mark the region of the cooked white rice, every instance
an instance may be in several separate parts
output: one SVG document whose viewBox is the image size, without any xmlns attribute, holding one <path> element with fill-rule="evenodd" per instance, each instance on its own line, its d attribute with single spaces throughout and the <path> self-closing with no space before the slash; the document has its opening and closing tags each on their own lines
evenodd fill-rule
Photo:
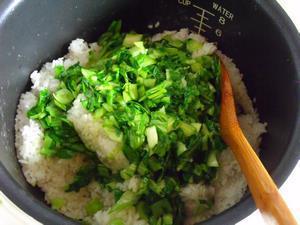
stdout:
<svg viewBox="0 0 300 225">
<path fill-rule="evenodd" d="M 97 154 L 103 163 L 107 166 L 114 171 L 117 171 L 124 168 L 128 166 L 129 164 L 127 160 L 122 151 L 121 143 L 112 140 L 106 135 L 102 125 L 102 122 L 96 119 L 82 106 L 81 101 L 83 99 L 83 95 L 80 94 L 73 103 L 73 105 L 68 112 L 68 118 L 74 125 L 75 129 L 81 138 L 84 144 L 90 149 L 92 149 L 97 152 Z"/>
<path fill-rule="evenodd" d="M 78 62 L 83 66 L 88 62 L 89 50 L 99 51 L 100 47 L 96 43 L 88 44 L 81 39 L 76 39 L 69 45 L 69 53 L 64 57 L 45 64 L 40 71 L 34 71 L 30 76 L 33 85 L 31 91 L 22 94 L 18 107 L 15 126 L 16 134 L 15 144 L 19 161 L 22 166 L 23 172 L 27 180 L 31 185 L 40 187 L 45 193 L 45 200 L 50 203 L 58 199 L 64 203 L 58 210 L 67 216 L 77 219 L 83 219 L 97 225 L 108 225 L 112 218 L 121 218 L 129 225 L 147 225 L 145 221 L 141 219 L 133 207 L 113 215 L 108 214 L 109 208 L 114 204 L 114 196 L 106 190 L 102 190 L 95 181 L 77 192 L 66 193 L 64 190 L 66 185 L 71 182 L 76 172 L 85 162 L 84 158 L 79 155 L 71 159 L 47 159 L 40 156 L 39 151 L 43 143 L 43 130 L 39 124 L 33 120 L 27 118 L 26 113 L 37 102 L 37 95 L 40 90 L 46 88 L 53 92 L 58 88 L 59 81 L 54 78 L 54 66 L 63 65 L 67 68 Z M 238 202 L 245 193 L 247 185 L 239 166 L 229 148 L 222 152 L 218 159 L 220 165 L 216 178 L 212 184 L 208 186 L 201 183 L 188 185 L 182 189 L 180 195 L 185 204 L 187 216 L 186 224 L 193 224 L 208 218 L 225 210 Z M 128 163 L 118 143 L 108 138 L 102 130 L 101 121 L 97 120 L 81 106 L 80 100 L 82 96 L 78 96 L 68 114 L 69 120 L 73 122 L 75 128 L 85 145 L 95 150 L 106 165 L 115 170 L 126 167 Z M 238 116 L 241 128 L 254 149 L 258 150 L 262 133 L 266 132 L 266 125 L 259 122 L 259 118 L 248 95 L 247 90 L 242 80 L 242 76 L 231 59 L 218 52 L 229 72 L 236 102 L 241 107 L 244 114 Z M 182 29 L 178 32 L 174 31 L 167 31 L 153 36 L 152 40 L 157 41 L 166 35 L 171 35 L 175 38 L 182 40 L 190 38 L 203 43 L 203 47 L 192 55 L 196 57 L 213 53 L 217 49 L 214 44 L 206 42 L 202 36 L 191 33 L 186 29 Z M 104 209 L 98 212 L 92 217 L 88 217 L 85 211 L 85 205 L 93 198 L 100 198 L 104 205 Z M 213 198 L 214 204 L 211 210 L 199 215 L 195 206 L 197 201 Z M 118 184 L 120 189 L 136 192 L 139 187 L 139 180 L 136 176 L 122 184 Z M 111 155 L 118 155 L 112 159 Z"/>
</svg>

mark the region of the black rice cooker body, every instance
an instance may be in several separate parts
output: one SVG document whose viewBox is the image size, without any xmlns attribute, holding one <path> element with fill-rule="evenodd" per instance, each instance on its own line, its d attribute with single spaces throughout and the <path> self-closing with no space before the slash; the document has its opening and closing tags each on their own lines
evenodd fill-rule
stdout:
<svg viewBox="0 0 300 225">
<path fill-rule="evenodd" d="M 74 225 L 78 223 L 63 216 L 49 208 L 42 200 L 44 195 L 37 189 L 32 187 L 26 183 L 16 158 L 14 144 L 14 119 L 20 94 L 29 88 L 29 74 L 46 62 L 65 54 L 69 42 L 77 37 L 83 38 L 89 42 L 96 41 L 98 36 L 105 31 L 110 22 L 114 19 L 122 19 L 124 31 L 134 30 L 138 32 L 152 34 L 166 30 L 171 30 L 187 27 L 206 36 L 208 40 L 217 42 L 220 49 L 234 60 L 242 72 L 251 97 L 256 99 L 255 105 L 262 120 L 268 123 L 268 133 L 263 136 L 261 147 L 261 159 L 279 186 L 289 174 L 299 158 L 300 98 L 300 52 L 299 35 L 291 21 L 276 2 L 271 0 L 238 0 L 215 0 L 211 1 L 203 0 L 151 0 L 146 1 L 130 0 L 83 0 L 49 1 L 45 0 L 33 1 L 0 1 L 0 149 L 0 189 L 16 204 L 27 213 L 43 223 L 51 225 Z M 251 198 L 248 193 L 237 205 L 202 223 L 206 225 L 219 224 L 233 224 L 250 214 L 255 208 Z"/>
</svg>

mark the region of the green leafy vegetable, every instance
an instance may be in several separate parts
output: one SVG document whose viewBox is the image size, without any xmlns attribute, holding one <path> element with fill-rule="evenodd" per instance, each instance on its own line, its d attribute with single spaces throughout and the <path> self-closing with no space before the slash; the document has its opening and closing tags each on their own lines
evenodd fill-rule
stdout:
<svg viewBox="0 0 300 225">
<path fill-rule="evenodd" d="M 186 46 L 187 50 L 191 52 L 193 52 L 199 50 L 202 46 L 202 44 L 197 41 L 192 39 L 188 39 Z"/>
<path fill-rule="evenodd" d="M 64 88 L 63 89 L 59 89 L 58 91 L 53 94 L 53 96 L 55 100 L 55 102 L 58 102 L 63 105 L 67 105 L 72 102 L 72 101 L 74 98 L 72 94 L 68 89 Z"/>
<path fill-rule="evenodd" d="M 213 205 L 213 201 L 211 200 L 200 200 L 198 201 L 197 210 L 200 214 L 201 213 L 208 210 L 209 209 L 211 209 Z"/>
<path fill-rule="evenodd" d="M 50 97 L 51 96 L 48 90 L 42 90 L 39 94 L 39 98 L 37 104 L 28 111 L 27 114 L 28 117 L 33 119 L 37 119 L 41 120 L 42 119 L 47 115 L 46 109 L 46 105 L 49 103 Z"/>
<path fill-rule="evenodd" d="M 172 212 L 172 207 L 170 203 L 167 199 L 162 199 L 156 202 L 150 207 L 153 215 L 154 217 L 159 218 L 159 217 Z"/>
<path fill-rule="evenodd" d="M 166 214 L 165 216 L 164 214 L 162 221 L 162 225 L 172 225 L 173 223 L 173 218 L 172 214 Z"/>
<path fill-rule="evenodd" d="M 117 212 L 118 212 L 124 209 L 132 206 L 135 205 L 138 200 L 139 196 L 137 194 L 130 191 L 124 192 L 120 199 L 116 202 L 114 206 L 111 208 L 110 213 Z"/>
<path fill-rule="evenodd" d="M 116 219 L 112 219 L 109 223 L 109 225 L 125 225 L 125 224 L 123 220 L 119 218 L 114 218 Z"/>
<path fill-rule="evenodd" d="M 177 145 L 177 156 L 179 156 L 185 152 L 186 150 L 187 152 L 187 148 L 184 143 L 180 142 L 178 142 Z"/>
<path fill-rule="evenodd" d="M 75 192 L 79 191 L 80 188 L 85 186 L 91 182 L 94 177 L 94 172 L 96 168 L 95 165 L 91 164 L 93 165 L 88 165 L 81 168 L 80 169 L 76 174 L 73 182 L 67 186 L 69 187 L 66 188 L 66 192 L 77 191 Z"/>
<path fill-rule="evenodd" d="M 129 33 L 127 34 L 126 35 L 123 41 L 123 45 L 126 47 L 128 47 L 132 46 L 135 42 L 141 41 L 141 40 L 143 36 L 144 35 L 138 34 Z"/>
<path fill-rule="evenodd" d="M 95 213 L 103 208 L 103 204 L 98 198 L 94 198 L 96 199 L 93 199 L 86 204 L 85 208 L 87 215 L 91 216 L 95 214 Z"/>
<path fill-rule="evenodd" d="M 131 178 L 135 173 L 137 167 L 136 164 L 132 164 L 130 165 L 126 168 L 124 169 L 120 172 L 120 176 L 125 180 L 127 180 Z"/>
<path fill-rule="evenodd" d="M 158 137 L 157 133 L 156 128 L 157 127 L 153 126 L 151 127 L 150 127 L 146 129 L 146 133 L 148 145 L 150 149 L 154 148 L 155 146 L 158 142 Z"/>
<path fill-rule="evenodd" d="M 58 210 L 65 204 L 65 200 L 62 198 L 55 198 L 51 200 L 51 204 L 52 208 Z"/>
<path fill-rule="evenodd" d="M 162 40 L 154 42 L 147 35 L 121 32 L 121 21 L 114 21 L 98 41 L 100 47 L 99 51 L 91 51 L 89 61 L 83 68 L 78 63 L 68 68 L 59 65 L 54 68 L 55 76 L 60 82 L 59 89 L 52 93 L 48 90 L 41 91 L 36 105 L 27 112 L 28 117 L 37 120 L 44 129 L 44 140 L 41 154 L 46 157 L 70 158 L 78 154 L 84 154 L 90 161 L 78 170 L 73 181 L 66 187 L 66 191 L 78 191 L 95 179 L 101 186 L 114 194 L 115 202 L 109 213 L 119 212 L 130 207 L 135 207 L 142 218 L 152 225 L 160 225 L 183 224 L 184 212 L 179 194 L 180 188 L 190 183 L 204 182 L 209 184 L 215 176 L 218 166 L 218 155 L 225 147 L 220 135 L 219 120 L 220 104 L 220 62 L 215 54 L 192 58 L 195 52 L 201 49 L 203 44 L 193 39 L 179 40 L 170 35 L 164 36 Z M 66 115 L 74 100 L 80 94 L 85 95 L 80 104 L 97 120 L 102 122 L 105 135 L 122 146 L 122 151 L 130 163 L 127 168 L 113 172 L 97 159 L 96 154 L 85 147 Z M 138 192 L 120 190 L 119 182 L 130 182 L 132 178 L 138 179 Z M 86 205 L 87 214 L 92 215 L 103 207 L 99 199 L 95 199 Z M 213 203 L 209 201 L 199 201 L 199 211 L 210 208 Z M 123 225 L 125 221 L 115 218 L 108 224 L 115 225 Z"/>
<path fill-rule="evenodd" d="M 59 89 L 56 93 L 52 94 L 47 90 L 44 90 L 40 92 L 38 101 L 36 105 L 27 112 L 28 117 L 37 120 L 41 125 L 44 129 L 44 139 L 43 146 L 40 152 L 43 156 L 48 157 L 71 158 L 76 154 L 80 153 L 84 154 L 88 156 L 92 156 L 94 154 L 86 148 L 75 131 L 72 124 L 66 117 L 65 110 L 73 99 L 71 92 L 66 89 Z"/>
</svg>

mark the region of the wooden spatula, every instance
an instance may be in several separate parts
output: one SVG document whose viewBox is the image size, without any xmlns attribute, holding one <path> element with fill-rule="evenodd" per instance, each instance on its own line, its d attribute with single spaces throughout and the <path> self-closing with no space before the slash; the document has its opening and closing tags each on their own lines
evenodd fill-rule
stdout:
<svg viewBox="0 0 300 225">
<path fill-rule="evenodd" d="M 228 71 L 221 61 L 221 107 L 220 120 L 221 134 L 225 142 L 232 150 L 240 166 L 242 171 L 246 178 L 248 185 L 256 204 L 267 224 L 288 225 L 297 225 L 296 221 L 280 194 L 274 182 L 266 170 L 258 157 L 246 139 L 239 125 L 236 114 L 232 89 Z"/>
</svg>

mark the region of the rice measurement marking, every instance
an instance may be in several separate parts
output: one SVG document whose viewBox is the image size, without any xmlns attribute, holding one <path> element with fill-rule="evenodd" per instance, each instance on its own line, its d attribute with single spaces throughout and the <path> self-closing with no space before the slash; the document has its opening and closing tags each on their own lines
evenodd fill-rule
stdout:
<svg viewBox="0 0 300 225">
<path fill-rule="evenodd" d="M 209 15 L 215 16 L 215 14 L 197 5 L 193 4 L 193 8 L 194 7 L 202 11 L 203 15 L 205 13 L 211 14 Z"/>
<path fill-rule="evenodd" d="M 204 28 L 212 29 L 213 28 L 204 21 L 209 21 L 209 17 L 205 15 L 215 16 L 215 14 L 197 5 L 193 4 L 193 7 L 201 11 L 200 12 L 195 14 L 199 17 L 199 19 L 192 17 L 190 17 L 190 19 L 198 23 L 198 25 L 194 25 L 194 29 L 195 28 L 197 29 L 197 33 L 200 34 L 202 32 L 206 32 L 206 30 Z"/>
<path fill-rule="evenodd" d="M 207 24 L 202 21 L 202 25 L 207 27 L 211 29 L 211 26 Z M 191 17 L 191 19 L 199 23 L 201 23 L 201 19 L 200 22 L 198 19 Z M 206 17 L 204 17 L 202 18 L 208 20 L 208 18 Z M 197 13 L 198 16 L 202 16 L 201 15 Z"/>
</svg>

